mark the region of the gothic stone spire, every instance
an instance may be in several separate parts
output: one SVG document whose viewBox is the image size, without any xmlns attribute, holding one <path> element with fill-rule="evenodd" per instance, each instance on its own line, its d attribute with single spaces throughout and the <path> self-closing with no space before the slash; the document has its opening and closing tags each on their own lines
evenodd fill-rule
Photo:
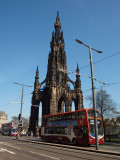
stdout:
<svg viewBox="0 0 120 160">
<path fill-rule="evenodd" d="M 56 23 L 54 25 L 55 29 L 56 30 L 52 32 L 52 38 L 50 44 L 51 50 L 49 54 L 48 64 L 48 68 L 46 80 L 47 80 L 47 84 L 50 83 L 52 83 L 54 79 L 54 84 L 55 83 L 60 83 L 59 73 L 58 69 L 60 68 L 61 69 L 67 69 L 66 60 L 66 54 L 64 48 L 64 44 L 63 31 L 61 31 L 61 25 L 59 17 L 59 13 L 57 11 Z M 65 77 L 62 78 L 65 79 Z"/>
<path fill-rule="evenodd" d="M 81 87 L 81 84 L 79 72 L 79 67 L 77 62 L 77 65 L 76 74 L 77 72 L 76 77 L 75 88 L 78 89 L 82 88 Z"/>
<path fill-rule="evenodd" d="M 37 67 L 35 79 L 34 86 L 34 91 L 38 91 L 39 89 L 39 74 L 38 65 Z"/>
<path fill-rule="evenodd" d="M 55 37 L 56 43 L 59 43 L 60 41 L 60 33 L 61 25 L 59 17 L 59 12 L 57 12 L 56 23 L 54 24 L 55 30 Z"/>
</svg>

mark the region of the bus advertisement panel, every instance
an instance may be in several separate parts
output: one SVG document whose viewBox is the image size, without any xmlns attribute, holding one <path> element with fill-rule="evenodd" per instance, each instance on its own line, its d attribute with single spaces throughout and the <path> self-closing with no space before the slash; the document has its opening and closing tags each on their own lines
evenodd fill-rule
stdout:
<svg viewBox="0 0 120 160">
<path fill-rule="evenodd" d="M 94 118 L 94 110 L 92 109 L 84 109 L 76 111 L 61 113 L 53 115 L 49 115 L 43 116 L 42 120 L 41 137 L 43 140 L 47 141 L 65 143 L 70 143 L 84 145 L 88 145 L 95 144 L 95 137 Z M 97 112 L 98 131 L 99 144 L 103 144 L 104 142 L 104 137 L 102 121 L 101 117 L 98 111 Z"/>
</svg>

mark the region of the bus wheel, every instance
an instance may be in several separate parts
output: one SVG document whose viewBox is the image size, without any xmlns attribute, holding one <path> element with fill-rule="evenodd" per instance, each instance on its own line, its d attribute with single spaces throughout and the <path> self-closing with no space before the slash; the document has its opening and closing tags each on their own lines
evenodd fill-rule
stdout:
<svg viewBox="0 0 120 160">
<path fill-rule="evenodd" d="M 77 141 L 76 138 L 72 138 L 74 139 L 72 141 L 73 145 L 77 145 Z"/>
</svg>

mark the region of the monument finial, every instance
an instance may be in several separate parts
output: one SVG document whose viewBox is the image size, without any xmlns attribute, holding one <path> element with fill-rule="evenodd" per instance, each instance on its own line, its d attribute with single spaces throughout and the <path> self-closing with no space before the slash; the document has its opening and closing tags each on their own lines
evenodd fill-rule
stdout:
<svg viewBox="0 0 120 160">
<path fill-rule="evenodd" d="M 58 27 L 61 28 L 61 25 L 59 17 L 59 12 L 57 10 L 57 14 L 55 26 L 56 29 L 56 26 L 60 26 Z"/>
</svg>

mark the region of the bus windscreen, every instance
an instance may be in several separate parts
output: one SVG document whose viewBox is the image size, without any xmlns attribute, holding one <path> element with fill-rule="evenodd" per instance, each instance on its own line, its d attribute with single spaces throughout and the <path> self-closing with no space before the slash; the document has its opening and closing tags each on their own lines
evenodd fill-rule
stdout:
<svg viewBox="0 0 120 160">
<path fill-rule="evenodd" d="M 88 117 L 94 117 L 94 111 L 95 110 L 92 109 L 88 110 Z M 99 112 L 100 111 L 96 111 L 97 115 L 97 118 L 101 118 L 101 116 Z"/>
<path fill-rule="evenodd" d="M 89 128 L 91 136 L 95 137 L 95 130 L 94 119 L 89 119 Z M 103 136 L 103 129 L 101 120 L 97 120 L 98 130 L 98 136 Z"/>
</svg>

